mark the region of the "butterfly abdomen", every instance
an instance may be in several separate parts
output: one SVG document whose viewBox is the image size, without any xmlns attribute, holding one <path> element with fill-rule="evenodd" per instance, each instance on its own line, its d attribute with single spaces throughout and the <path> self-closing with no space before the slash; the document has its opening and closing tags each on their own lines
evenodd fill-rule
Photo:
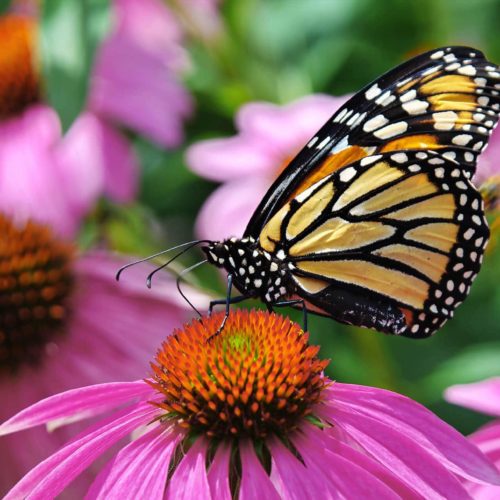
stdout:
<svg viewBox="0 0 500 500">
<path fill-rule="evenodd" d="M 242 239 L 232 238 L 219 242 L 214 242 L 203 248 L 209 262 L 225 270 L 233 276 L 233 283 L 240 292 L 247 297 L 260 297 L 265 303 L 272 304 L 284 299 L 293 293 L 294 287 L 291 281 L 288 264 L 277 256 L 262 249 L 253 238 L 248 237 Z"/>
</svg>

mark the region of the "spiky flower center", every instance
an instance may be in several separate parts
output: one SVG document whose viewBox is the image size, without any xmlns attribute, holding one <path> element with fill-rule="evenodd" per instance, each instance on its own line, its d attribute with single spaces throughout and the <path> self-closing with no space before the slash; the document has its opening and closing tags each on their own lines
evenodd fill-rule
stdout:
<svg viewBox="0 0 500 500">
<path fill-rule="evenodd" d="M 20 15 L 10 14 L 0 17 L 0 120 L 18 113 L 30 104 L 37 101 L 39 96 L 39 79 L 35 65 L 34 54 L 34 44 L 36 33 L 34 20 Z"/>
<path fill-rule="evenodd" d="M 71 261 L 73 254 L 73 247 L 54 239 L 49 229 L 31 222 L 26 223 L 23 227 L 18 227 L 5 217 L 0 214 L 0 375 L 16 373 L 22 365 L 38 363 L 54 338 L 62 334 L 68 314 L 68 300 L 72 287 Z"/>
<path fill-rule="evenodd" d="M 303 418 L 311 413 L 313 405 L 319 401 L 325 384 L 322 373 L 328 362 L 317 359 L 318 347 L 308 345 L 308 337 L 299 326 L 280 316 L 262 312 L 233 310 L 222 332 L 212 340 L 207 341 L 221 325 L 223 314 L 197 320 L 172 334 L 163 344 L 152 364 L 154 380 L 151 384 L 165 397 L 159 405 L 165 412 L 165 419 L 175 419 L 179 425 L 197 434 L 203 433 L 211 438 L 240 437 L 264 438 L 271 434 L 283 435 L 295 429 Z"/>
</svg>

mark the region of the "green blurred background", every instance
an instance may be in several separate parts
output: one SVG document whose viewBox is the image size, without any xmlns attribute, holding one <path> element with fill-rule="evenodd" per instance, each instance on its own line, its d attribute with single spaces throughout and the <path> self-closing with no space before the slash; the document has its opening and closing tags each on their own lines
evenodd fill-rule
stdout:
<svg viewBox="0 0 500 500">
<path fill-rule="evenodd" d="M 220 6 L 223 30 L 219 37 L 202 40 L 193 33 L 185 41 L 193 63 L 185 83 L 196 99 L 196 112 L 187 127 L 185 145 L 176 151 L 163 151 L 143 138 L 131 136 L 143 167 L 140 199 L 135 205 L 123 208 L 103 202 L 88 221 L 81 238 L 83 248 L 104 240 L 116 250 L 138 255 L 144 255 L 191 239 L 196 214 L 215 185 L 197 177 L 186 168 L 183 157 L 186 146 L 203 138 L 228 136 L 234 133 L 233 116 L 243 103 L 257 99 L 285 103 L 305 94 L 321 92 L 337 95 L 354 92 L 385 71 L 421 51 L 446 44 L 466 44 L 481 49 L 493 61 L 500 62 L 500 0 L 224 0 Z M 323 318 L 309 318 L 312 341 L 322 346 L 322 355 L 332 360 L 327 373 L 336 380 L 389 388 L 411 396 L 429 407 L 465 433 L 471 431 L 487 419 L 442 401 L 442 390 L 451 384 L 473 381 L 500 374 L 500 291 L 500 252 L 497 247 L 490 250 L 469 298 L 457 311 L 454 318 L 433 338 L 421 341 L 389 337 L 370 331 L 347 327 Z M 79 113 L 85 101 L 89 73 L 95 49 L 105 33 L 109 22 L 109 4 L 102 0 L 51 0 L 44 3 L 41 26 L 43 73 L 49 102 L 56 108 L 66 128 Z M 223 294 L 224 284 L 217 273 L 207 269 L 195 277 L 197 283 L 219 295 Z M 199 259 L 194 253 L 181 263 L 187 265 Z M 300 321 L 300 316 L 291 311 L 290 315 Z"/>
</svg>

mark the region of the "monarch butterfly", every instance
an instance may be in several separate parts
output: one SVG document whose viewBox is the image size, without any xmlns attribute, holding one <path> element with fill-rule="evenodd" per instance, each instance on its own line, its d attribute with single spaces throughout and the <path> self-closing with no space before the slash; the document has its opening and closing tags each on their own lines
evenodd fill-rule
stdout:
<svg viewBox="0 0 500 500">
<path fill-rule="evenodd" d="M 466 297 L 479 270 L 490 232 L 483 211 L 483 201 L 471 182 L 477 160 L 498 120 L 500 101 L 500 70 L 478 51 L 467 47 L 445 47 L 422 54 L 388 72 L 361 90 L 336 112 L 289 164 L 270 188 L 251 218 L 243 237 L 209 242 L 202 248 L 208 262 L 228 272 L 227 298 L 210 304 L 225 303 L 227 316 L 230 304 L 249 298 L 259 298 L 271 309 L 276 306 L 289 305 L 332 318 L 340 322 L 375 329 L 381 332 L 415 338 L 428 337 L 437 331 Z M 242 293 L 240 297 L 230 297 L 233 284 Z"/>
</svg>

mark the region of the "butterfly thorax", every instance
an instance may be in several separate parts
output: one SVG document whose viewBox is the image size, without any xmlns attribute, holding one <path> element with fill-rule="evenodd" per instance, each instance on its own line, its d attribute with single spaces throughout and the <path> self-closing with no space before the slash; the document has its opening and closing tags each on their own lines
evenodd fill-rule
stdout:
<svg viewBox="0 0 500 500">
<path fill-rule="evenodd" d="M 206 255 L 209 262 L 225 270 L 233 276 L 233 282 L 236 288 L 244 295 L 248 297 L 258 297 L 266 303 L 275 303 L 285 299 L 293 293 L 293 288 L 287 263 L 278 257 L 263 250 L 253 238 L 246 237 L 242 239 L 232 238 L 217 242 L 213 242 L 202 248 Z"/>
</svg>

